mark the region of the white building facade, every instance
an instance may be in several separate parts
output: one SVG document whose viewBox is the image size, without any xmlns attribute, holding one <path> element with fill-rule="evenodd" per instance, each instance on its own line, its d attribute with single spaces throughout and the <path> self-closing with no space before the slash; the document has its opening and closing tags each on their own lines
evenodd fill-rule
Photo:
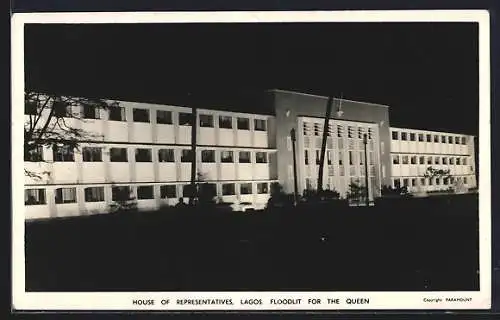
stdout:
<svg viewBox="0 0 500 320">
<path fill-rule="evenodd" d="M 64 120 L 70 126 L 92 133 L 94 141 L 82 141 L 77 150 L 61 146 L 55 149 L 42 147 L 25 160 L 25 169 L 38 174 L 42 179 L 25 175 L 25 189 L 26 219 L 35 219 L 104 213 L 109 211 L 110 205 L 116 200 L 114 195 L 125 187 L 137 201 L 138 209 L 156 209 L 164 205 L 174 205 L 182 198 L 187 201 L 187 187 L 190 183 L 191 173 L 191 108 L 127 102 L 119 102 L 117 106 L 106 109 L 97 109 L 90 115 L 84 115 L 82 120 L 68 117 Z M 272 168 L 276 152 L 269 144 L 268 125 L 269 116 L 202 109 L 197 110 L 197 181 L 213 184 L 219 199 L 224 202 L 252 202 L 258 208 L 263 208 L 269 199 L 270 184 L 276 181 Z M 74 105 L 72 112 L 84 112 Z"/>
<path fill-rule="evenodd" d="M 107 109 L 72 106 L 64 119 L 67 125 L 90 133 L 90 137 L 82 140 L 78 149 L 69 148 L 63 144 L 56 148 L 40 147 L 25 157 L 25 170 L 39 174 L 40 179 L 25 174 L 25 216 L 27 220 L 107 213 L 120 192 L 125 191 L 135 198 L 139 210 L 152 210 L 177 204 L 180 198 L 187 202 L 187 191 L 191 176 L 191 136 L 192 108 L 158 104 L 119 101 Z M 296 131 L 297 181 L 300 193 L 307 189 L 316 189 L 326 102 L 327 98 L 280 90 L 273 90 L 267 93 L 270 114 L 239 113 L 215 109 L 197 109 L 197 121 L 196 174 L 200 182 L 211 184 L 219 200 L 228 203 L 251 202 L 256 209 L 264 208 L 269 198 L 272 183 L 281 183 L 286 192 L 292 193 L 294 183 L 291 129 Z M 465 189 L 476 187 L 474 136 L 389 127 L 389 107 L 370 103 L 342 100 L 344 112 L 334 114 L 328 125 L 326 152 L 323 174 L 324 188 L 334 190 L 345 196 L 352 182 L 365 186 L 367 172 L 371 200 L 380 195 L 383 186 L 407 186 L 410 192 L 439 191 L 459 183 Z M 425 178 L 425 172 L 429 166 L 438 169 L 449 169 L 452 178 Z M 363 138 L 367 134 L 366 155 Z M 25 121 L 29 121 L 30 114 L 25 114 Z M 70 114 L 81 115 L 78 120 Z"/>
<path fill-rule="evenodd" d="M 414 193 L 442 191 L 449 189 L 455 189 L 460 192 L 477 187 L 475 168 L 475 149 L 474 136 L 459 134 L 400 128 L 391 128 L 392 187 L 407 187 L 409 191 Z M 428 167 L 449 172 L 444 175 L 429 176 Z"/>
</svg>

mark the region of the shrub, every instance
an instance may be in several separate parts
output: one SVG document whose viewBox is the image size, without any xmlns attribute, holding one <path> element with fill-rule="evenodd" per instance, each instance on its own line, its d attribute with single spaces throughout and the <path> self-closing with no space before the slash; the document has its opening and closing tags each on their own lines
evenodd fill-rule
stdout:
<svg viewBox="0 0 500 320">
<path fill-rule="evenodd" d="M 408 192 L 408 188 L 406 186 L 394 188 L 395 187 L 384 185 L 381 189 L 381 193 L 382 197 L 409 197 L 412 195 Z"/>
</svg>

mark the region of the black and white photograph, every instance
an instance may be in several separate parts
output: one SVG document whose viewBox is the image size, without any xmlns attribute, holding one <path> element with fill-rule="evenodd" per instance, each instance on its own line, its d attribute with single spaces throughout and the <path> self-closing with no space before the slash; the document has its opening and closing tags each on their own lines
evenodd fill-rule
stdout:
<svg viewBox="0 0 500 320">
<path fill-rule="evenodd" d="M 19 17 L 18 29 L 13 29 L 13 204 L 14 295 L 21 308 L 78 309 L 242 309 L 482 309 L 490 307 L 491 265 L 490 250 L 489 41 L 487 12 L 453 11 L 366 15 L 331 12 L 272 13 L 126 14 L 32 14 Z"/>
</svg>

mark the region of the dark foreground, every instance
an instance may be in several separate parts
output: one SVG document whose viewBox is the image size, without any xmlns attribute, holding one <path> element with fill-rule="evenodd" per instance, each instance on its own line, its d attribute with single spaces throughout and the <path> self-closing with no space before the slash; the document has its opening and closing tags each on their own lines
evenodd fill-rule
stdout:
<svg viewBox="0 0 500 320">
<path fill-rule="evenodd" d="M 26 224 L 26 291 L 236 291 L 273 291 L 304 290 L 353 291 L 478 290 L 478 213 L 477 194 L 406 200 L 398 203 L 390 202 L 369 208 L 336 209 L 324 207 L 302 208 L 294 212 L 256 212 L 252 214 L 203 212 L 191 213 L 158 212 L 73 218 L 64 220 L 30 223 Z"/>
</svg>

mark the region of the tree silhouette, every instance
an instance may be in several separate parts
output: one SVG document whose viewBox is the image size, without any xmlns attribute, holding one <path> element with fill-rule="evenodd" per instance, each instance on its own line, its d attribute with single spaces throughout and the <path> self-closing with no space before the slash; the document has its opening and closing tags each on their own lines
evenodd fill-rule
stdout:
<svg viewBox="0 0 500 320">
<path fill-rule="evenodd" d="M 78 149 L 82 140 L 93 140 L 103 137 L 96 134 L 77 127 L 71 119 L 83 122 L 87 121 L 86 119 L 94 115 L 93 119 L 98 119 L 99 115 L 99 110 L 113 106 L 118 106 L 118 102 L 112 102 L 101 99 L 82 98 L 65 96 L 55 93 L 40 93 L 33 91 L 25 91 L 24 152 L 25 160 L 29 159 L 32 161 L 42 162 L 43 159 L 36 157 L 37 151 L 43 146 L 53 148 L 62 145 L 72 149 Z M 40 173 L 31 171 L 25 168 L 25 175 L 32 178 L 41 179 L 41 175 L 49 172 L 44 172 Z"/>
</svg>

